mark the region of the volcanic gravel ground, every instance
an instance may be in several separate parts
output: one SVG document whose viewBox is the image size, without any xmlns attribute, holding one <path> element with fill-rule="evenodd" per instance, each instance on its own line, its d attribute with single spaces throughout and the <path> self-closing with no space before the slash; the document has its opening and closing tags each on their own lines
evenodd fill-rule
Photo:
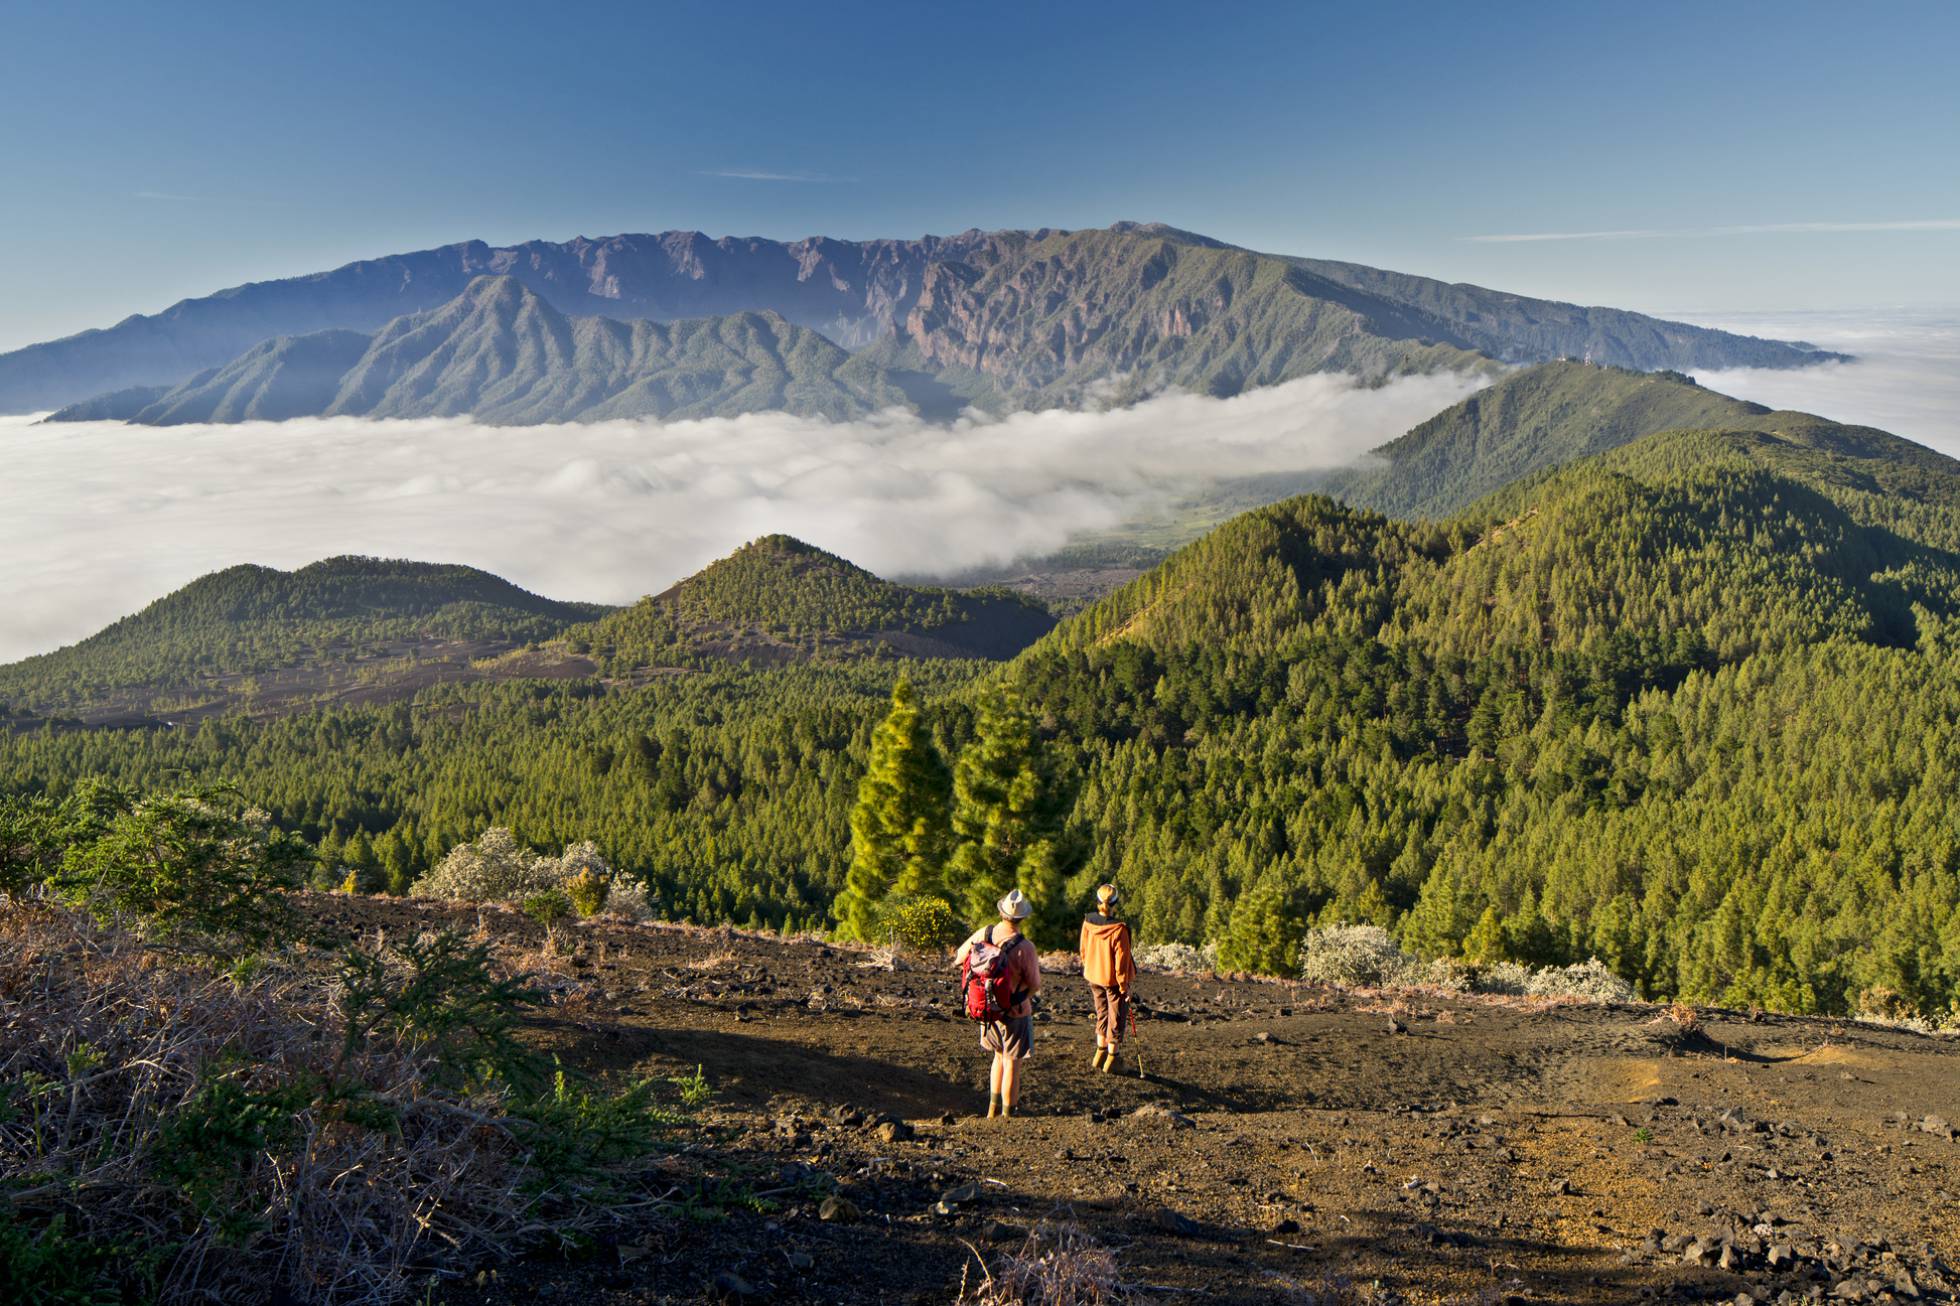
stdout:
<svg viewBox="0 0 1960 1306">
<path fill-rule="evenodd" d="M 1072 1226 L 1110 1250 L 1135 1296 L 1163 1302 L 1507 1302 L 1955 1300 L 1960 1288 L 1960 1083 L 1960 1041 L 1850 1022 L 1706 1011 L 1690 1033 L 1659 1010 L 1425 995 L 1338 994 L 1300 984 L 1144 974 L 1137 1031 L 1120 1074 L 1095 1074 L 1087 987 L 1050 957 L 1019 1117 L 984 1120 L 987 1061 L 959 1008 L 951 971 L 936 963 L 722 930 L 594 923 L 560 930 L 559 957 L 538 957 L 539 927 L 507 911 L 313 895 L 308 908 L 328 936 L 449 927 L 484 930 L 517 961 L 546 968 L 557 997 L 530 1033 L 568 1065 L 619 1076 L 703 1072 L 717 1092 L 700 1131 L 660 1162 L 687 1200 L 570 1259 L 533 1257 L 441 1289 L 441 1302 L 944 1302 L 1037 1230 Z"/>
</svg>

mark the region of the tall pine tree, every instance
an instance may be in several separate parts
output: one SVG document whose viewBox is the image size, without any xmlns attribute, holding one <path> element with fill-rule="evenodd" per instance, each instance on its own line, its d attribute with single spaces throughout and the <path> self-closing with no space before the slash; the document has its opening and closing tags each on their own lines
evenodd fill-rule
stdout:
<svg viewBox="0 0 1960 1306">
<path fill-rule="evenodd" d="M 962 750 L 954 769 L 952 825 L 954 848 L 949 872 L 950 888 L 963 899 L 968 914 L 977 920 L 991 917 L 998 899 L 1017 886 L 1036 905 L 1037 919 L 1051 925 L 1069 915 L 1063 885 L 1080 852 L 1064 828 L 1075 797 L 1076 776 L 1058 750 L 1040 738 L 1033 718 L 1024 707 L 1017 688 L 998 684 L 983 698 L 974 740 Z"/>
<path fill-rule="evenodd" d="M 880 912 L 889 899 L 912 899 L 940 893 L 947 840 L 949 774 L 921 718 L 910 681 L 901 678 L 894 687 L 890 712 L 873 734 L 867 771 L 859 786 L 856 805 L 851 816 L 852 860 L 843 891 L 838 896 L 832 909 L 845 936 L 865 940 L 877 937 Z"/>
</svg>

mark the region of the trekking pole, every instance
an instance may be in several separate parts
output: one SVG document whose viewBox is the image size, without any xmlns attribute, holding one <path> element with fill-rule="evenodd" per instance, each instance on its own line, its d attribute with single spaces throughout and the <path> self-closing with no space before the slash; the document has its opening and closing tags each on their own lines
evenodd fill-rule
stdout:
<svg viewBox="0 0 1960 1306">
<path fill-rule="evenodd" d="M 1148 1079 L 1141 1057 L 1135 1012 L 1135 998 L 1126 995 L 1125 999 L 1126 1013 L 1128 1017 L 1131 1043 L 1138 1067 L 1138 1079 Z"/>
</svg>

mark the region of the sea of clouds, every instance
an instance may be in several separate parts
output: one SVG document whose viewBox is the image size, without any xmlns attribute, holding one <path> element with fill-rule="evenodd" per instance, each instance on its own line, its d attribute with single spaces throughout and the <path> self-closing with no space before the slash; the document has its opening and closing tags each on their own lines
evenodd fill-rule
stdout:
<svg viewBox="0 0 1960 1306">
<path fill-rule="evenodd" d="M 1338 377 L 1313 377 L 1223 400 L 1176 394 L 1105 412 L 1056 411 L 934 425 L 897 413 L 844 424 L 772 414 L 690 422 L 488 427 L 465 420 L 375 421 L 344 419 L 155 428 L 103 423 L 37 425 L 30 417 L 0 417 L 0 662 L 69 644 L 206 572 L 243 561 L 288 568 L 345 552 L 477 565 L 551 597 L 624 603 L 661 589 L 760 534 L 788 532 L 884 574 L 946 574 L 1052 552 L 1082 532 L 1108 529 L 1222 480 L 1340 466 L 1462 398 L 1479 383 L 1459 376 L 1430 376 L 1364 389 Z"/>
<path fill-rule="evenodd" d="M 33 417 L 0 417 L 0 662 L 70 643 L 206 572 L 242 561 L 290 568 L 343 552 L 475 564 L 552 597 L 624 602 L 661 589 L 760 534 L 789 532 L 884 574 L 951 574 L 1052 552 L 1075 537 L 1161 510 L 1219 481 L 1340 466 L 1465 396 L 1478 382 L 1436 375 L 1365 389 L 1338 377 L 1313 377 L 1223 400 L 1174 393 L 1110 411 L 1056 411 L 934 425 L 897 412 L 846 424 L 774 414 L 696 421 L 488 428 L 466 420 L 376 421 L 346 419 L 156 428 L 107 423 L 37 425 Z M 1854 362 L 1790 371 L 1754 369 L 1699 372 L 1702 385 L 1755 401 L 1879 427 L 1960 456 L 1960 312 L 1683 315 L 1714 327 L 1810 342 L 1856 355 Z"/>
<path fill-rule="evenodd" d="M 1798 339 L 1853 356 L 1853 361 L 1794 370 L 1744 369 L 1697 372 L 1697 381 L 1712 389 L 1779 408 L 1811 412 L 1839 421 L 1871 425 L 1960 457 L 1960 309 L 1946 310 L 1827 312 L 1769 314 L 1681 315 L 1699 324 L 1771 338 Z"/>
</svg>

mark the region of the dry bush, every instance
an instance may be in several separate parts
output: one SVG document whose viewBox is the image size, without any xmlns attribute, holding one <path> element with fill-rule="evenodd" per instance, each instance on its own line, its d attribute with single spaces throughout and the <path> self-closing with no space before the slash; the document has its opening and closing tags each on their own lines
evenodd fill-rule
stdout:
<svg viewBox="0 0 1960 1306">
<path fill-rule="evenodd" d="M 990 1267 L 981 1259 L 981 1282 L 971 1283 L 970 1272 L 964 1274 L 957 1306 L 1109 1306 L 1136 1300 L 1120 1276 L 1114 1254 L 1093 1241 L 1075 1225 L 1037 1226 L 1020 1248 L 1004 1255 L 996 1266 Z"/>
<path fill-rule="evenodd" d="M 1475 968 L 1461 959 L 1450 957 L 1439 957 L 1418 963 L 1406 971 L 1402 982 L 1414 987 L 1446 993 L 1466 993 L 1472 991 L 1476 976 Z"/>
<path fill-rule="evenodd" d="M 129 1295 L 164 1302 L 257 1302 L 278 1294 L 305 1303 L 385 1303 L 401 1300 L 433 1266 L 501 1258 L 542 1240 L 568 1240 L 603 1227 L 609 1217 L 574 1184 L 557 1184 L 549 1210 L 541 1202 L 540 1156 L 556 1143 L 538 1121 L 506 1114 L 503 1089 L 444 1084 L 427 1027 L 367 1021 L 348 1034 L 338 987 L 323 977 L 273 969 L 249 978 L 229 977 L 164 958 L 125 933 L 69 913 L 15 907 L 0 911 L 0 1188 L 9 1194 L 12 1220 L 0 1234 L 0 1276 L 40 1273 L 39 1300 L 92 1301 Z"/>
<path fill-rule="evenodd" d="M 1668 1005 L 1662 1013 L 1665 1018 L 1673 1023 L 1684 1037 L 1702 1032 L 1702 1023 L 1698 1012 L 1693 1005 L 1681 1002 L 1675 1002 Z"/>
</svg>

